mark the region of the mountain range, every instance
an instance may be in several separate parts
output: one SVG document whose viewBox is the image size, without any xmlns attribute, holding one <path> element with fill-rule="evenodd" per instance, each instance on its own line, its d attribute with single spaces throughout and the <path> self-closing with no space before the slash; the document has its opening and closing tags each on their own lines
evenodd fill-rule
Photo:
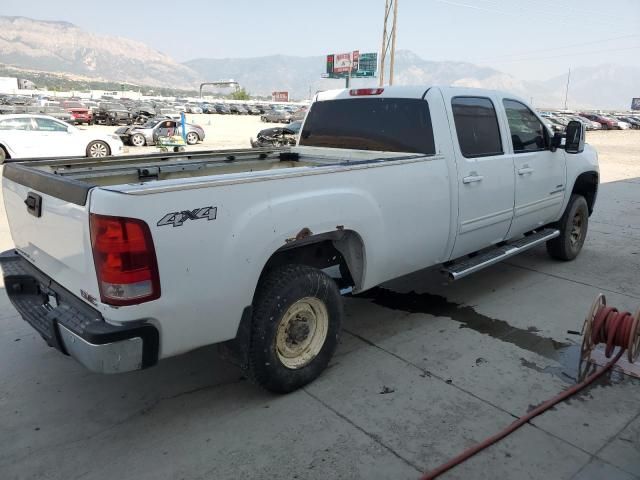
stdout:
<svg viewBox="0 0 640 480">
<path fill-rule="evenodd" d="M 278 55 L 251 58 L 226 58 L 222 59 L 200 58 L 181 63 L 141 42 L 119 37 L 94 34 L 67 22 L 41 21 L 23 17 L 0 16 L 0 63 L 20 68 L 88 77 L 100 80 L 132 83 L 136 85 L 193 89 L 201 82 L 233 78 L 252 94 L 267 95 L 276 90 L 289 90 L 291 98 L 308 98 L 314 91 L 342 87 L 344 81 L 320 79 L 325 63 L 325 56 L 302 57 Z M 526 81 L 492 68 L 461 62 L 425 60 L 409 50 L 401 50 L 396 53 L 395 84 L 432 84 L 479 87 L 511 91 L 534 102 L 537 107 L 558 107 L 563 105 L 566 81 L 565 74 L 545 81 Z M 572 70 L 571 85 L 568 102 L 569 108 L 628 108 L 632 97 L 640 95 L 640 68 L 616 65 L 603 65 L 598 67 L 583 67 Z M 355 84 L 373 84 L 376 80 L 356 80 Z"/>
</svg>

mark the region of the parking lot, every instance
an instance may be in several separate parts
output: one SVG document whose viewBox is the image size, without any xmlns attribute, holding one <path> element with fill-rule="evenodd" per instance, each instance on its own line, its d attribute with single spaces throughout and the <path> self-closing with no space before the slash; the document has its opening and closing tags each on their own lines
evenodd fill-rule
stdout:
<svg viewBox="0 0 640 480">
<path fill-rule="evenodd" d="M 584 250 L 574 262 L 562 263 L 549 259 L 543 246 L 449 285 L 436 270 L 422 270 L 347 300 L 345 324 L 340 346 L 328 370 L 315 382 L 294 393 L 277 397 L 247 382 L 242 372 L 222 359 L 215 348 L 206 348 L 164 361 L 152 369 L 113 376 L 96 375 L 49 347 L 16 313 L 3 291 L 0 295 L 0 429 L 0 479 L 100 479 L 104 478 L 169 479 L 349 479 L 353 478 L 412 479 L 502 428 L 524 413 L 575 382 L 580 337 L 566 332 L 579 329 L 596 294 L 605 293 L 610 304 L 634 312 L 640 305 L 640 130 L 588 132 L 588 141 L 599 150 L 602 182 Z M 640 479 L 640 381 L 617 372 L 524 426 L 511 436 L 443 476 L 452 479 Z M 249 147 L 249 138 L 267 126 L 255 116 L 188 116 L 206 129 L 206 141 L 186 150 Z M 12 246 L 3 206 L 0 215 L 0 245 L 4 251 Z M 128 154 L 156 151 L 156 147 L 128 148 Z M 115 127 L 85 127 L 113 131 Z"/>
</svg>

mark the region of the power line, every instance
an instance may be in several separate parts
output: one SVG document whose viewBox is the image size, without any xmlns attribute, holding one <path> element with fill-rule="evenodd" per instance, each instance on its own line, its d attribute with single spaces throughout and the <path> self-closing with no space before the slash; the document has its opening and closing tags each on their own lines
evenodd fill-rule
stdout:
<svg viewBox="0 0 640 480">
<path fill-rule="evenodd" d="M 625 47 L 610 49 L 598 50 L 579 52 L 575 52 L 563 54 L 555 55 L 551 55 L 539 57 L 525 57 L 517 59 L 501 61 L 494 62 L 499 64 L 516 62 L 534 60 L 544 60 L 552 58 L 570 57 L 574 56 L 585 55 L 589 55 L 601 53 L 624 51 L 629 50 L 636 49 L 640 49 L 640 45 L 635 46 Z"/>
<path fill-rule="evenodd" d="M 467 8 L 480 11 L 484 11 L 518 18 L 522 20 L 523 18 L 522 8 L 519 8 L 519 11 L 511 11 L 492 8 L 488 8 L 481 6 L 447 0 L 431 0 L 440 3 L 463 8 Z M 528 16 L 536 16 L 539 18 L 544 18 L 545 21 L 551 23 L 562 23 L 563 26 L 566 26 L 562 18 L 550 16 L 547 12 L 536 10 L 529 10 Z M 602 22 L 598 25 L 594 24 L 591 22 L 582 21 L 583 24 L 588 23 L 592 23 L 592 25 L 602 28 Z M 610 27 L 615 27 L 615 24 L 611 23 L 606 26 Z"/>
<path fill-rule="evenodd" d="M 530 53 L 538 53 L 542 52 L 562 50 L 563 49 L 588 45 L 605 43 L 611 41 L 635 37 L 640 37 L 640 34 L 631 34 L 599 40 L 594 41 L 563 45 L 563 46 L 548 48 L 524 51 L 516 54 L 510 54 L 498 56 L 477 60 L 471 60 L 477 62 L 492 61 L 498 59 L 516 57 L 521 57 L 522 55 L 526 55 Z"/>
</svg>

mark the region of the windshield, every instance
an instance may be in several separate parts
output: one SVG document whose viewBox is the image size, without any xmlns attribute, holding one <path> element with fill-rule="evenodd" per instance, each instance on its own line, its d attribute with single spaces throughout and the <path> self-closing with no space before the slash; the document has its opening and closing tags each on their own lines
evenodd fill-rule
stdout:
<svg viewBox="0 0 640 480">
<path fill-rule="evenodd" d="M 142 128 L 152 128 L 158 124 L 161 120 L 157 119 L 151 119 L 142 125 Z"/>
<path fill-rule="evenodd" d="M 300 145 L 321 147 L 434 154 L 435 148 L 429 108 L 428 104 L 425 100 L 392 98 L 364 98 L 359 99 L 320 101 L 313 104 L 306 118 L 299 143 Z"/>
</svg>

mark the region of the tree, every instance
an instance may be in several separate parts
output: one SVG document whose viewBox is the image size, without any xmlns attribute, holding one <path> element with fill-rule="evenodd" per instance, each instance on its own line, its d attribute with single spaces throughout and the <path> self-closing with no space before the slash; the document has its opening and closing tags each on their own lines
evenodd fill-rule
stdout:
<svg viewBox="0 0 640 480">
<path fill-rule="evenodd" d="M 236 100 L 250 100 L 251 98 L 250 94 L 243 88 L 240 88 L 231 94 L 231 99 Z"/>
</svg>

